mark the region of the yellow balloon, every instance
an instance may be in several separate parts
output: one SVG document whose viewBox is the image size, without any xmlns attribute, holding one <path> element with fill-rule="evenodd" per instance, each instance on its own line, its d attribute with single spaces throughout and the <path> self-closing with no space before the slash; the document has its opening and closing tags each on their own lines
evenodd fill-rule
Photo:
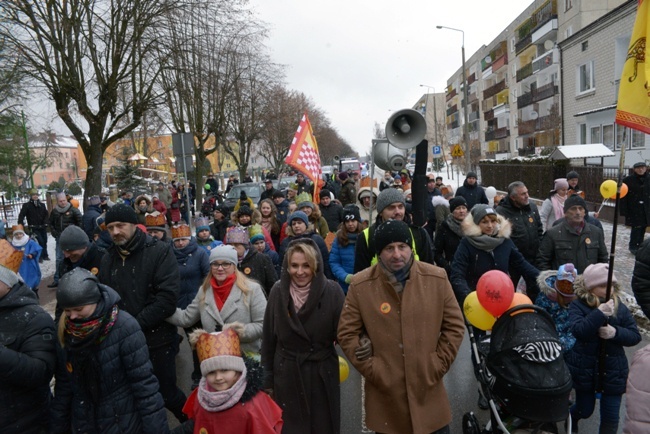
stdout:
<svg viewBox="0 0 650 434">
<path fill-rule="evenodd" d="M 463 305 L 463 309 L 465 316 L 470 323 L 475 327 L 482 330 L 491 330 L 496 320 L 496 318 L 480 305 L 476 291 L 472 291 L 465 299 Z"/>
<path fill-rule="evenodd" d="M 348 378 L 349 374 L 349 366 L 346 360 L 341 356 L 339 356 L 339 375 L 340 383 L 343 383 Z"/>
<path fill-rule="evenodd" d="M 617 190 L 617 185 L 616 181 L 612 180 L 606 180 L 601 184 L 600 189 L 601 195 L 606 199 L 611 197 L 615 195 Z"/>
</svg>

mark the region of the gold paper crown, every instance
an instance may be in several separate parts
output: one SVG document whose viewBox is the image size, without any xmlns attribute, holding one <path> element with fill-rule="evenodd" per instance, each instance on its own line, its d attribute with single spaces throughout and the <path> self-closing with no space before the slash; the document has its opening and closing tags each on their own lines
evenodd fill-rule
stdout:
<svg viewBox="0 0 650 434">
<path fill-rule="evenodd" d="M 9 269 L 15 273 L 18 273 L 23 257 L 23 252 L 17 250 L 6 240 L 0 238 L 0 265 L 5 267 Z"/>
<path fill-rule="evenodd" d="M 166 223 L 166 219 L 164 215 L 157 211 L 145 215 L 145 226 L 150 227 L 164 227 Z"/>
<path fill-rule="evenodd" d="M 236 332 L 232 329 L 227 329 L 222 332 L 214 334 L 209 334 L 207 333 L 201 334 L 196 343 L 196 350 L 200 363 L 207 359 L 220 356 L 232 356 L 241 357 L 241 354 L 239 338 Z"/>
<path fill-rule="evenodd" d="M 14 234 L 16 231 L 20 231 L 24 232 L 24 226 L 20 224 L 16 224 L 18 225 L 13 225 L 11 229 Z"/>
<path fill-rule="evenodd" d="M 190 227 L 186 224 L 181 224 L 173 227 L 172 227 L 171 231 L 172 239 L 176 239 L 180 238 L 187 237 L 191 238 L 191 231 Z"/>
</svg>

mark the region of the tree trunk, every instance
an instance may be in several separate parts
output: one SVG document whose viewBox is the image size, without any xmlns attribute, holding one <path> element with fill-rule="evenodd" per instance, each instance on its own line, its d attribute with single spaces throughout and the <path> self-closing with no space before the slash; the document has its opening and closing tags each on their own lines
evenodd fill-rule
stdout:
<svg viewBox="0 0 650 434">
<path fill-rule="evenodd" d="M 84 152 L 87 162 L 87 169 L 85 185 L 84 200 L 84 210 L 86 207 L 87 199 L 92 196 L 98 195 L 101 193 L 102 183 L 103 151 L 101 144 L 91 142 L 90 155 L 88 155 Z"/>
</svg>

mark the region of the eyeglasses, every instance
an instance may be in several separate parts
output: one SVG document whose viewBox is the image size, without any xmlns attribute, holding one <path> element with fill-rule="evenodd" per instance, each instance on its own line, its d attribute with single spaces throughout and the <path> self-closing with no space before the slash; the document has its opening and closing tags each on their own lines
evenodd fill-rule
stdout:
<svg viewBox="0 0 650 434">
<path fill-rule="evenodd" d="M 229 267 L 233 265 L 232 263 L 210 263 L 211 267 L 217 269 L 221 269 L 225 270 L 229 268 Z"/>
</svg>

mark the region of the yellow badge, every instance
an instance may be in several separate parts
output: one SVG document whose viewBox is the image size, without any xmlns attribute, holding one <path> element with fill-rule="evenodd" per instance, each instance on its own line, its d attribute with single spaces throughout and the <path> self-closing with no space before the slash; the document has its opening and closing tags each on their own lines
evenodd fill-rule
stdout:
<svg viewBox="0 0 650 434">
<path fill-rule="evenodd" d="M 93 275 L 97 275 L 99 270 L 98 269 L 97 267 L 92 267 L 90 271 Z"/>
<path fill-rule="evenodd" d="M 209 434 L 208 430 L 204 427 L 203 427 L 199 429 L 199 434 Z"/>
<path fill-rule="evenodd" d="M 391 307 L 389 303 L 385 302 L 383 303 L 382 303 L 380 307 L 380 311 L 385 314 L 389 313 L 391 311 Z"/>
<path fill-rule="evenodd" d="M 529 217 L 529 222 L 532 223 L 533 223 L 534 219 L 531 217 Z"/>
<path fill-rule="evenodd" d="M 66 368 L 69 373 L 72 373 L 73 371 L 73 370 L 72 366 L 70 362 L 67 362 L 66 364 Z"/>
<path fill-rule="evenodd" d="M 250 269 L 252 268 L 247 267 L 243 270 L 244 272 L 244 273 L 248 275 L 249 274 L 250 274 L 252 270 Z"/>
<path fill-rule="evenodd" d="M 586 237 L 585 242 L 587 245 L 591 244 L 591 241 L 588 237 L 587 239 Z"/>
</svg>

